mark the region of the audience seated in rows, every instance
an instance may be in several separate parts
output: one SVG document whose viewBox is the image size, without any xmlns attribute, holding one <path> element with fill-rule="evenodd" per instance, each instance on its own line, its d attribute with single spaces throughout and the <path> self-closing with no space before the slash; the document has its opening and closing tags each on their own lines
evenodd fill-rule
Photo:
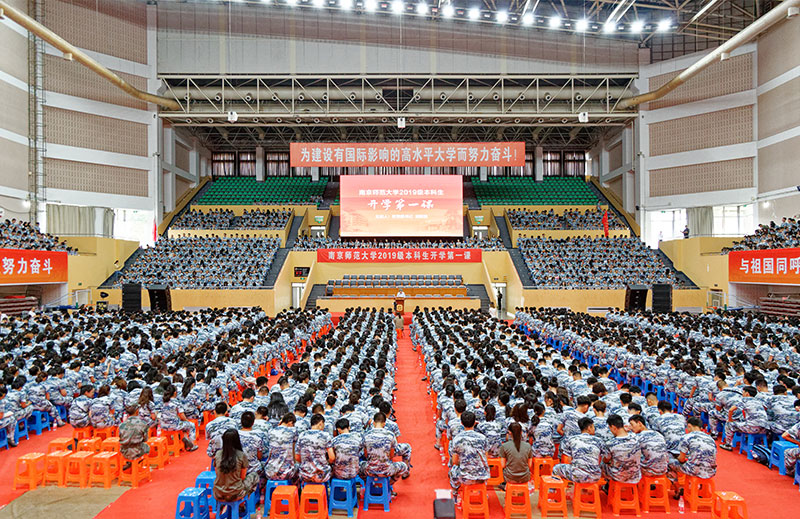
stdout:
<svg viewBox="0 0 800 519">
<path fill-rule="evenodd" d="M 66 242 L 60 241 L 58 237 L 48 234 L 40 232 L 38 222 L 32 226 L 29 222 L 13 219 L 5 219 L 0 225 L 0 248 L 51 251 L 65 251 L 72 255 L 77 254 L 77 250 L 66 245 Z"/>
<path fill-rule="evenodd" d="M 782 249 L 783 248 L 795 248 L 800 247 L 800 223 L 797 219 L 784 217 L 779 225 L 772 221 L 767 225 L 761 224 L 752 235 L 747 235 L 740 241 L 736 241 L 733 246 L 724 248 L 723 252 L 734 250 Z"/>
<path fill-rule="evenodd" d="M 178 230 L 192 230 L 199 229 L 210 230 L 217 229 L 276 230 L 285 228 L 291 216 L 291 211 L 265 210 L 257 209 L 244 211 L 242 216 L 237 217 L 231 209 L 212 209 L 207 212 L 192 209 L 184 213 L 172 223 L 171 228 Z"/>
<path fill-rule="evenodd" d="M 636 237 L 604 238 L 578 237 L 561 239 L 545 238 L 522 238 L 518 240 L 518 245 L 535 285 L 540 288 L 597 289 L 623 289 L 629 284 L 651 285 L 655 283 L 669 283 L 677 288 L 685 286 L 683 280 L 679 279 L 675 271 L 664 263 L 656 251 L 649 248 Z"/>
<path fill-rule="evenodd" d="M 172 228 L 178 230 L 207 229 L 229 229 L 231 220 L 235 217 L 234 211 L 227 209 L 215 209 L 204 212 L 194 209 L 189 210 L 183 213 L 170 224 Z"/>
<path fill-rule="evenodd" d="M 445 238 L 439 239 L 365 239 L 343 238 L 335 239 L 327 237 L 319 237 L 299 236 L 296 241 L 293 250 L 310 251 L 328 248 L 347 248 L 354 249 L 361 248 L 374 249 L 387 248 L 428 248 L 437 249 L 460 248 L 478 248 L 486 250 L 506 250 L 499 238 L 478 239 L 473 237 L 449 239 Z"/>
<path fill-rule="evenodd" d="M 133 263 L 123 270 L 115 286 L 120 286 L 126 283 L 140 283 L 144 286 L 155 285 L 167 285 L 172 288 L 189 289 L 212 289 L 256 288 L 264 286 L 265 277 L 270 268 L 276 252 L 280 245 L 280 240 L 271 238 L 251 238 L 191 237 L 187 238 L 161 238 L 153 246 L 143 249 Z"/>
<path fill-rule="evenodd" d="M 606 211 L 598 208 L 581 211 L 577 209 L 567 209 L 562 214 L 558 214 L 552 209 L 545 211 L 530 211 L 522 209 L 510 210 L 506 213 L 513 229 L 522 230 L 603 230 L 603 217 Z M 628 227 L 621 221 L 613 211 L 607 211 L 609 229 L 620 230 Z"/>
</svg>

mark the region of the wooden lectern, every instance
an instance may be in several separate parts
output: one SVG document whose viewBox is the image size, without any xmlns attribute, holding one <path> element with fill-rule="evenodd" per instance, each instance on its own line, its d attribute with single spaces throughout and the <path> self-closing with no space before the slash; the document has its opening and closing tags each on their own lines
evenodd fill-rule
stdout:
<svg viewBox="0 0 800 519">
<path fill-rule="evenodd" d="M 403 296 L 396 296 L 394 302 L 394 311 L 400 315 L 402 316 L 404 315 L 405 297 Z"/>
</svg>

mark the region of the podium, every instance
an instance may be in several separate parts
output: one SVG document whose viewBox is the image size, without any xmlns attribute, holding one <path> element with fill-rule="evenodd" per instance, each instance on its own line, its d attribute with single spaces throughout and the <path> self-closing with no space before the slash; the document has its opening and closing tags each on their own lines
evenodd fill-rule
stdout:
<svg viewBox="0 0 800 519">
<path fill-rule="evenodd" d="M 404 315 L 405 297 L 395 297 L 394 304 L 394 311 L 402 316 Z"/>
</svg>

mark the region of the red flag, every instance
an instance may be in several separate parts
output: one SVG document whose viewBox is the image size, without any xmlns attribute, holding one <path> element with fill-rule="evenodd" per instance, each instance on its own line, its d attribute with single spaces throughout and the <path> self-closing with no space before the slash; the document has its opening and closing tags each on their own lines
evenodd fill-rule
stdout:
<svg viewBox="0 0 800 519">
<path fill-rule="evenodd" d="M 608 238 L 609 234 L 609 233 L 608 213 L 605 209 L 604 214 L 602 220 L 604 233 L 606 238 Z"/>
<path fill-rule="evenodd" d="M 155 243 L 158 239 L 158 229 L 157 224 L 155 219 L 154 221 L 153 234 L 153 239 Z"/>
</svg>

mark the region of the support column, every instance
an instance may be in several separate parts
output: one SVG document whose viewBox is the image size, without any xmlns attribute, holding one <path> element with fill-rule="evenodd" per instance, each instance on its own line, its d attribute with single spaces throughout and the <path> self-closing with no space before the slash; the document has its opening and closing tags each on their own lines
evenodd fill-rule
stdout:
<svg viewBox="0 0 800 519">
<path fill-rule="evenodd" d="M 482 166 L 480 167 L 479 168 L 479 178 L 481 182 L 486 182 L 488 179 L 488 167 Z"/>
<path fill-rule="evenodd" d="M 318 167 L 311 167 L 310 169 L 311 175 L 311 179 L 314 183 L 315 182 L 319 181 L 320 175 L 320 168 Z"/>
<path fill-rule="evenodd" d="M 543 182 L 543 147 L 537 145 L 534 149 L 534 178 L 536 182 Z"/>
<path fill-rule="evenodd" d="M 256 180 L 259 182 L 263 182 L 265 179 L 265 151 L 263 146 L 258 146 L 255 151 L 256 159 L 255 169 L 256 167 Z"/>
<path fill-rule="evenodd" d="M 200 178 L 201 158 L 199 152 L 196 149 L 190 150 L 189 159 L 189 173 L 193 178 L 192 183 L 192 187 L 195 187 L 200 180 Z"/>
</svg>

